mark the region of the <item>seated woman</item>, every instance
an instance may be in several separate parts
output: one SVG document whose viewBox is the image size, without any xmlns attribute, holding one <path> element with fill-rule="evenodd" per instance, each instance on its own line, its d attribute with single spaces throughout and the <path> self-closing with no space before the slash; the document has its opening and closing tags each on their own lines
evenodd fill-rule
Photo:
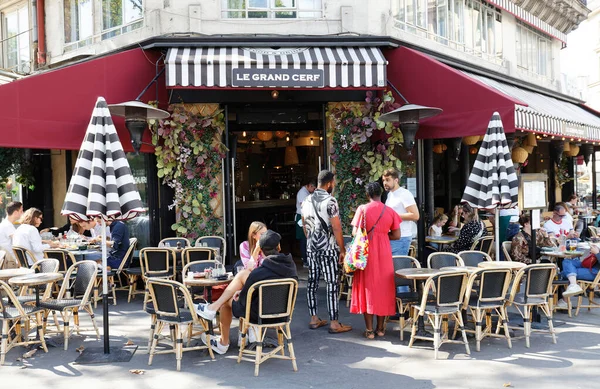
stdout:
<svg viewBox="0 0 600 389">
<path fill-rule="evenodd" d="M 460 231 L 459 237 L 453 244 L 449 246 L 447 251 L 454 253 L 458 253 L 466 250 L 470 250 L 474 242 L 478 239 L 486 235 L 487 233 L 486 229 L 482 221 L 478 218 L 477 210 L 472 208 L 468 203 L 463 203 L 461 207 L 461 214 L 464 221 L 464 224 Z"/>
<path fill-rule="evenodd" d="M 236 263 L 236 268 L 243 265 L 244 269 L 252 270 L 253 269 L 260 266 L 264 258 L 259 246 L 258 242 L 263 233 L 267 231 L 267 227 L 264 223 L 257 221 L 251 223 L 248 232 L 248 239 L 240 244 L 240 254 L 241 262 Z"/>
<path fill-rule="evenodd" d="M 91 238 L 92 235 L 88 228 L 86 228 L 85 222 L 80 222 L 75 219 L 69 216 L 67 223 L 63 226 L 59 228 L 45 229 L 40 232 L 50 231 L 54 236 L 59 237 L 66 233 L 73 231 L 81 235 L 86 238 Z"/>
<path fill-rule="evenodd" d="M 38 228 L 41 224 L 43 220 L 43 216 L 42 211 L 36 208 L 31 208 L 24 212 L 20 220 L 20 225 L 13 234 L 13 246 L 17 246 L 22 247 L 30 251 L 36 257 L 31 259 L 28 255 L 28 263 L 30 265 L 44 258 L 43 250 L 60 247 L 59 243 L 46 240 L 43 241 Z"/>
<path fill-rule="evenodd" d="M 532 228 L 529 216 L 520 216 L 519 223 L 522 227 L 521 231 L 514 236 L 511 242 L 510 256 L 513 261 L 520 262 L 527 264 L 531 264 L 531 232 Z M 544 228 L 536 230 L 536 243 L 535 248 L 538 254 L 542 247 L 550 247 L 554 246 L 553 240 L 548 235 L 548 234 Z"/>
</svg>

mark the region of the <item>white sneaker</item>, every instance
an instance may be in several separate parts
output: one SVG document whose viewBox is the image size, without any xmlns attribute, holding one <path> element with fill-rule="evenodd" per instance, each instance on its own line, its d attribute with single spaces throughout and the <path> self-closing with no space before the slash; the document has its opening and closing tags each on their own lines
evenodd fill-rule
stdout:
<svg viewBox="0 0 600 389">
<path fill-rule="evenodd" d="M 555 308 L 560 309 L 568 310 L 568 305 L 566 301 L 562 299 L 556 304 Z"/>
<path fill-rule="evenodd" d="M 582 293 L 583 293 L 583 290 L 579 285 L 575 284 L 570 284 L 567 288 L 563 293 L 563 296 L 568 298 L 569 297 Z"/>
<path fill-rule="evenodd" d="M 212 321 L 215 317 L 217 312 L 212 310 L 208 309 L 208 303 L 199 303 L 196 307 L 196 313 L 200 316 L 207 320 Z"/>
<path fill-rule="evenodd" d="M 214 337 L 214 335 L 211 339 L 210 343 L 212 343 L 210 345 L 213 351 L 221 355 L 225 354 L 228 351 L 229 345 L 222 345 L 221 342 L 221 337 Z M 204 343 L 206 344 L 205 339 L 206 341 L 206 337 L 204 336 Z M 203 333 L 201 336 L 202 339 L 202 335 L 204 335 Z"/>
</svg>

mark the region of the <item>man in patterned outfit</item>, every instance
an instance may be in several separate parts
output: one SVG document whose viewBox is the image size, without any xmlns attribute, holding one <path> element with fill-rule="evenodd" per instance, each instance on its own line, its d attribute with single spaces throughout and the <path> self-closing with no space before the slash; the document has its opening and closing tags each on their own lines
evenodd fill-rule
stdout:
<svg viewBox="0 0 600 389">
<path fill-rule="evenodd" d="M 329 333 L 340 333 L 350 331 L 350 326 L 339 323 L 338 318 L 338 273 L 339 267 L 345 255 L 345 250 L 337 200 L 331 194 L 335 186 L 334 174 L 326 169 L 318 174 L 318 188 L 302 203 L 302 217 L 304 232 L 307 238 L 307 253 L 309 265 L 309 272 L 307 288 L 307 299 L 311 320 L 309 324 L 309 329 L 315 329 L 327 325 L 327 321 L 319 318 L 317 314 L 317 293 L 319 281 L 322 274 L 327 286 L 327 303 L 330 322 L 329 327 Z"/>
</svg>

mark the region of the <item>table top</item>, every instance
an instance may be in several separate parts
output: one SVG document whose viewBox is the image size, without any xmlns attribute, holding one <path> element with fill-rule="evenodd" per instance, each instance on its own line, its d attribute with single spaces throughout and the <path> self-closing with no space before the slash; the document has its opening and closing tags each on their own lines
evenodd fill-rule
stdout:
<svg viewBox="0 0 600 389">
<path fill-rule="evenodd" d="M 20 276 L 28 274 L 32 274 L 34 272 L 32 269 L 22 268 L 16 268 L 12 269 L 8 269 L 0 270 L 0 280 L 6 281 L 13 277 Z"/>
<path fill-rule="evenodd" d="M 67 250 L 67 251 L 76 256 L 81 255 L 95 254 L 102 253 L 102 250 L 100 249 L 89 249 L 87 250 Z M 107 256 L 108 254 L 108 249 L 107 251 Z"/>
<path fill-rule="evenodd" d="M 59 273 L 35 273 L 33 274 L 28 274 L 14 277 L 9 280 L 9 284 L 16 286 L 33 286 L 46 284 L 50 282 L 54 282 L 63 279 L 63 275 Z"/>
<path fill-rule="evenodd" d="M 187 276 L 184 280 L 184 285 L 188 286 L 209 287 L 230 284 L 233 279 L 233 277 L 223 280 L 214 279 L 200 278 L 188 279 Z"/>
<path fill-rule="evenodd" d="M 483 261 L 478 264 L 479 269 L 480 268 L 507 268 L 511 269 L 516 270 L 523 268 L 527 265 L 521 262 L 507 261 Z"/>
<path fill-rule="evenodd" d="M 428 236 L 425 238 L 426 242 L 435 243 L 440 243 L 444 244 L 451 243 L 455 242 L 458 238 L 457 236 Z"/>
<path fill-rule="evenodd" d="M 545 256 L 561 258 L 571 258 L 580 257 L 584 255 L 583 251 L 576 250 L 578 251 L 541 251 L 540 255 Z"/>
<path fill-rule="evenodd" d="M 448 267 L 443 267 L 439 270 L 446 271 L 466 271 L 470 274 L 480 270 L 480 268 L 471 266 L 450 266 Z"/>
<path fill-rule="evenodd" d="M 441 271 L 437 269 L 423 268 L 408 268 L 406 269 L 400 269 L 395 272 L 396 276 L 402 278 L 419 280 L 423 280 L 428 278 L 431 276 L 436 274 Z"/>
</svg>

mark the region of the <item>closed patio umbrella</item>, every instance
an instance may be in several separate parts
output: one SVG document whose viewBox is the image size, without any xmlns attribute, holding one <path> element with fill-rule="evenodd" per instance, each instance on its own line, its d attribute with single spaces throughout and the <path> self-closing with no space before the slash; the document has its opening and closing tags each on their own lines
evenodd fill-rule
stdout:
<svg viewBox="0 0 600 389">
<path fill-rule="evenodd" d="M 97 216 L 102 218 L 103 241 L 106 240 L 106 228 L 105 221 L 110 220 L 128 220 L 145 211 L 135 184 L 126 156 L 112 120 L 105 98 L 99 97 L 96 104 L 76 161 L 74 170 L 61 212 L 62 215 L 72 217 L 78 220 L 85 221 Z M 109 343 L 107 265 L 107 254 L 106 245 L 102 243 L 103 318 L 104 340 L 104 354 L 110 353 Z"/>
<path fill-rule="evenodd" d="M 518 204 L 518 181 L 499 113 L 495 111 L 488 125 L 487 130 L 461 200 L 470 204 L 473 208 L 484 209 L 512 208 Z M 499 212 L 495 211 L 495 246 L 496 260 L 500 259 L 500 243 L 498 239 L 499 233 Z"/>
</svg>

